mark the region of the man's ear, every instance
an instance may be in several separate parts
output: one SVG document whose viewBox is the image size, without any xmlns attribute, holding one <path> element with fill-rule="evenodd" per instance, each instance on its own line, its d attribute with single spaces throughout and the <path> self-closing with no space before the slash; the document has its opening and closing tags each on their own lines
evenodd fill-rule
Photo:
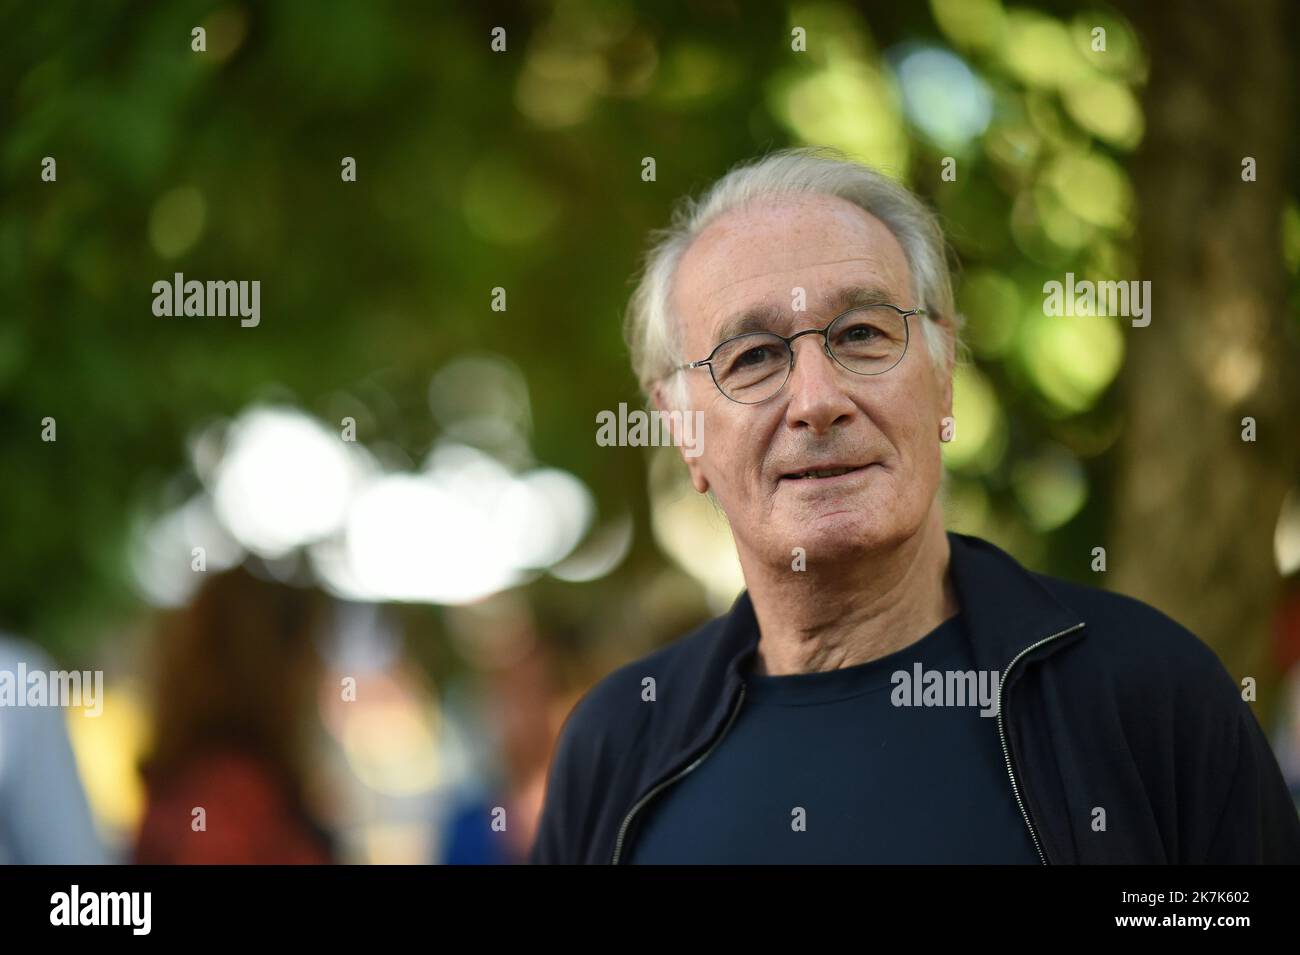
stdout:
<svg viewBox="0 0 1300 955">
<path fill-rule="evenodd" d="M 709 490 L 709 483 L 703 472 L 701 462 L 703 455 L 699 453 L 692 456 L 687 454 L 687 448 L 680 430 L 684 415 L 692 413 L 684 409 L 681 415 L 675 416 L 666 414 L 674 409 L 668 400 L 662 381 L 652 385 L 650 396 L 654 408 L 665 415 L 673 434 L 673 443 L 687 468 L 694 488 L 703 495 Z M 701 439 L 701 435 L 696 435 L 697 442 Z"/>
</svg>

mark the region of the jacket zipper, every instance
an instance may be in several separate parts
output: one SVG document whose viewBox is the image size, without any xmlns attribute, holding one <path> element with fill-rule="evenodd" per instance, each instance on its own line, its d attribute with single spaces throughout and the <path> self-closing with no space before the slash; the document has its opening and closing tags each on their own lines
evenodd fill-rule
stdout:
<svg viewBox="0 0 1300 955">
<path fill-rule="evenodd" d="M 738 715 L 743 704 L 746 688 L 744 683 L 741 683 L 739 699 L 722 731 L 704 752 L 686 767 L 654 787 L 633 806 L 621 824 L 617 837 L 611 864 L 618 865 L 624 840 L 630 824 L 636 813 L 642 808 L 657 794 L 665 788 L 688 774 L 701 764 L 716 748 L 727 733 Z"/>
<path fill-rule="evenodd" d="M 1053 640 L 1082 628 L 1085 624 L 1081 622 L 1057 633 L 1042 639 L 1019 652 L 1006 668 L 1000 680 L 997 718 L 999 735 L 1009 778 L 1019 808 L 1039 857 L 1042 866 L 1048 863 L 1022 797 L 1013 769 L 1003 723 L 1004 703 L 1003 692 L 1008 676 L 1018 661 L 1027 654 Z"/>
</svg>

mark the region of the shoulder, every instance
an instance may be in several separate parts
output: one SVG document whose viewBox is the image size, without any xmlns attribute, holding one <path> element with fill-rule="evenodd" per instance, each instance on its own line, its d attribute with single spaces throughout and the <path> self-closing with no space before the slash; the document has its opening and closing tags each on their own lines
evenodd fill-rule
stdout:
<svg viewBox="0 0 1300 955">
<path fill-rule="evenodd" d="M 1085 624 L 1085 636 L 1072 647 L 1067 658 L 1086 668 L 1091 677 L 1129 691 L 1149 695 L 1163 691 L 1174 694 L 1188 702 L 1231 704 L 1239 701 L 1236 686 L 1214 650 L 1188 628 L 1150 604 L 1127 595 L 1035 572 L 1031 575 L 1063 605 L 1072 609 Z"/>
<path fill-rule="evenodd" d="M 544 863 L 590 860 L 605 851 L 595 852 L 593 820 L 627 809 L 620 798 L 635 789 L 651 761 L 646 757 L 658 748 L 673 746 L 682 728 L 691 724 L 687 715 L 690 704 L 709 695 L 702 690 L 709 680 L 710 665 L 721 657 L 722 617 L 701 626 L 661 648 L 616 668 L 584 693 L 566 715 L 553 751 L 541 818 L 529 861 Z M 654 697 L 646 693 L 653 684 Z M 645 705 L 652 697 L 657 705 Z"/>
<path fill-rule="evenodd" d="M 658 738 L 672 726 L 679 726 L 689 710 L 704 699 L 715 699 L 719 667 L 729 652 L 723 648 L 723 633 L 728 616 L 724 615 L 707 621 L 662 647 L 617 667 L 590 687 L 566 716 L 558 744 L 558 755 L 577 756 L 585 760 L 614 759 Z M 655 707 L 646 706 L 646 699 L 655 699 Z"/>
<path fill-rule="evenodd" d="M 272 772 L 256 758 L 225 747 L 201 751 L 167 773 L 151 771 L 148 776 L 151 800 L 161 807 L 198 806 L 238 809 L 244 815 L 278 815 L 285 809 L 286 795 Z"/>
<path fill-rule="evenodd" d="M 55 706 L 14 706 L 0 712 L 0 783 L 21 777 L 17 767 L 24 764 L 23 754 L 28 755 L 27 766 L 49 769 L 55 764 L 45 758 L 36 761 L 35 755 L 39 753 L 44 757 L 51 752 L 68 753 L 69 742 L 64 708 Z M 7 685 L 7 692 L 16 696 L 26 693 L 27 687 L 20 683 L 22 669 L 28 674 L 54 672 L 57 664 L 46 651 L 35 643 L 0 632 L 0 683 Z"/>
<path fill-rule="evenodd" d="M 662 647 L 620 666 L 599 680 L 579 699 L 566 719 L 564 730 L 565 735 L 581 735 L 591 741 L 635 735 L 648 718 L 648 708 L 642 705 L 647 690 L 652 687 L 657 697 L 671 703 L 674 694 L 662 695 L 661 690 L 666 687 L 688 687 L 700 680 L 705 661 L 717 652 L 725 616 L 712 619 Z"/>
<path fill-rule="evenodd" d="M 328 853 L 297 813 L 289 795 L 273 770 L 257 757 L 222 747 L 197 754 L 165 779 L 152 778 L 147 806 L 137 838 L 136 862 L 154 863 L 244 864 L 329 862 Z M 203 829 L 193 829 L 196 808 L 203 808 Z"/>
</svg>

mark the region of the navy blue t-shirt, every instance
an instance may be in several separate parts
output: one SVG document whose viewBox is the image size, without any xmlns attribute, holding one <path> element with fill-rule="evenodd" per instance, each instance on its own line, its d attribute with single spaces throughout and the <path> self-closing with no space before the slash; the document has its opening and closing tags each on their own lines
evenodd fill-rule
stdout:
<svg viewBox="0 0 1300 955">
<path fill-rule="evenodd" d="M 747 674 L 745 701 L 730 730 L 703 763 L 659 794 L 644 810 L 628 861 L 641 864 L 1032 863 L 1040 861 L 1017 804 L 1002 754 L 995 715 L 983 716 L 977 693 L 962 706 L 955 692 L 944 698 L 949 705 L 895 705 L 901 701 L 922 702 L 894 675 L 903 670 L 912 682 L 920 671 L 975 671 L 960 613 L 905 649 L 870 662 L 829 671 L 777 676 Z M 985 673 L 984 680 L 996 699 L 997 675 Z"/>
</svg>

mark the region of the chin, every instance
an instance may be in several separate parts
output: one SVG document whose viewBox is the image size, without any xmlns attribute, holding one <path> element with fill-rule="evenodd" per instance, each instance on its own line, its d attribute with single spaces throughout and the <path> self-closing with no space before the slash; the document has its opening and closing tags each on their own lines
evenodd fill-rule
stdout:
<svg viewBox="0 0 1300 955">
<path fill-rule="evenodd" d="M 871 509 L 862 508 L 853 510 L 829 509 L 822 513 L 800 514 L 782 522 L 789 529 L 786 538 L 793 542 L 791 546 L 802 546 L 807 552 L 809 561 L 843 559 L 888 546 L 907 537 L 907 531 L 894 515 L 882 514 Z"/>
</svg>

